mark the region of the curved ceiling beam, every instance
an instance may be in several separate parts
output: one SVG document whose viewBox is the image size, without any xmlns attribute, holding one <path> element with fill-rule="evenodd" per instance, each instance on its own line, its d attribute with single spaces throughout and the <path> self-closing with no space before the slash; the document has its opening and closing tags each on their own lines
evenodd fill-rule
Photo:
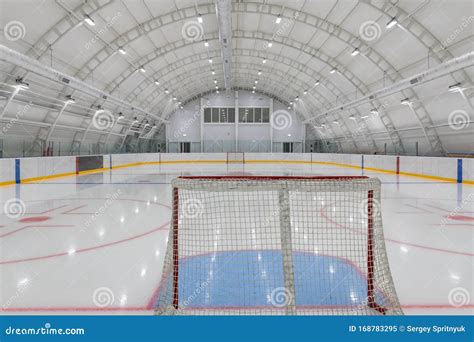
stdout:
<svg viewBox="0 0 474 342">
<path fill-rule="evenodd" d="M 92 0 L 90 1 L 86 1 L 81 3 L 54 24 L 42 35 L 35 42 L 28 50 L 25 54 L 28 55 L 32 54 L 38 59 L 42 57 L 44 53 L 46 53 L 50 47 L 53 47 L 59 40 L 63 38 L 69 33 L 74 30 L 81 21 L 76 18 L 76 13 L 84 14 L 87 7 L 87 14 L 93 15 L 114 2 L 114 0 L 104 0 L 100 3 L 96 0 Z M 62 1 L 56 0 L 56 4 Z M 74 16 L 70 14 L 74 12 Z"/>
<path fill-rule="evenodd" d="M 320 75 L 315 71 L 306 67 L 306 66 L 291 59 L 277 55 L 267 54 L 267 58 L 269 56 L 277 60 L 273 62 L 278 62 L 282 63 L 287 67 L 291 68 L 298 72 L 304 73 L 310 80 L 319 79 L 328 89 L 342 100 L 347 99 L 347 97 L 330 81 L 324 78 L 320 78 Z M 167 65 L 164 69 L 169 69 L 168 73 L 178 70 L 186 65 L 193 64 L 197 61 L 205 59 L 207 60 L 207 53 L 203 53 L 200 55 L 189 56 L 185 58 L 188 62 L 185 64 L 179 60 L 171 65 Z M 168 74 L 161 74 L 161 77 L 156 77 L 155 75 L 151 75 L 145 82 L 140 82 L 140 85 L 133 91 L 135 94 L 135 100 L 138 94 L 143 94 L 145 89 L 149 87 L 153 83 L 155 79 L 159 79 L 164 82 L 164 77 Z M 245 49 L 235 49 L 234 56 L 244 56 L 255 57 L 256 51 Z M 292 80 L 288 80 L 288 75 L 284 75 L 281 79 L 288 83 L 294 82 Z M 122 75 L 122 77 L 129 77 L 136 72 L 129 70 L 129 74 Z M 302 87 L 302 89 L 310 89 L 314 87 L 309 84 L 307 84 Z M 301 93 L 301 90 L 293 92 L 292 96 Z M 313 71 L 313 74 L 309 75 L 304 70 L 308 70 Z M 184 72 L 189 80 L 189 71 L 187 70 Z M 375 150 L 375 144 L 372 144 L 371 149 Z M 190 79 L 196 79 L 200 80 L 202 79 L 194 77 Z M 182 86 L 175 86 L 178 88 L 182 90 Z M 262 70 L 266 66 L 262 64 Z M 292 98 L 289 94 L 286 98 Z M 126 97 L 130 99 L 131 94 Z M 269 58 L 269 62 L 274 60 Z M 178 94 L 174 91 L 173 91 L 176 96 Z M 281 80 L 277 80 L 277 82 L 281 82 Z M 252 80 L 256 78 L 253 76 Z M 180 78 L 178 74 L 178 79 Z"/>
<path fill-rule="evenodd" d="M 295 21 L 314 29 L 316 28 L 337 38 L 342 42 L 353 48 L 358 46 L 363 48 L 367 58 L 378 68 L 382 71 L 389 69 L 395 70 L 384 58 L 363 41 L 354 36 L 348 31 L 341 28 L 337 25 L 322 18 L 305 13 L 301 13 L 295 18 L 294 14 L 300 11 L 287 7 L 282 11 L 281 6 L 255 3 L 233 3 L 233 13 L 251 13 L 275 16 L 281 12 L 281 16 Z M 90 74 L 96 68 L 111 54 L 117 51 L 120 46 L 126 46 L 145 35 L 166 25 L 175 24 L 178 22 L 194 17 L 198 14 L 193 6 L 188 8 L 178 10 L 173 21 L 166 19 L 170 14 L 169 13 L 142 23 L 128 31 L 110 43 L 114 48 L 107 50 L 106 46 L 98 52 L 81 67 L 82 70 L 86 70 L 86 75 Z M 199 10 L 201 14 L 216 13 L 212 6 L 208 5 L 204 8 Z M 308 44 L 300 43 L 302 48 Z M 183 12 L 189 13 L 185 16 Z M 314 51 L 319 51 L 315 47 Z M 192 15 L 188 14 L 193 11 Z"/>
<path fill-rule="evenodd" d="M 168 25 L 172 25 L 185 20 L 196 18 L 199 10 L 199 14 L 203 16 L 210 14 L 215 14 L 215 6 L 212 4 L 199 4 L 201 5 L 187 7 L 152 18 L 130 29 L 109 43 L 109 45 L 105 46 L 96 53 L 87 61 L 83 65 L 80 69 L 82 74 L 81 77 L 85 79 L 99 66 L 105 61 L 121 47 L 125 48 L 131 43 L 155 30 L 157 30 Z"/>
<path fill-rule="evenodd" d="M 282 45 L 285 48 L 292 48 L 297 50 L 317 59 L 326 64 L 337 68 L 340 74 L 346 78 L 358 92 L 364 93 L 369 90 L 365 83 L 356 76 L 337 61 L 330 64 L 331 58 L 319 50 L 313 48 L 305 47 L 303 43 L 287 38 L 281 39 L 276 37 L 275 42 Z M 266 42 L 273 37 L 262 32 L 254 32 L 248 33 L 244 31 L 234 31 L 234 39 L 249 39 Z M 382 122 L 388 132 L 391 132 L 391 139 L 395 141 L 396 148 L 402 151 L 404 150 L 400 137 L 396 132 L 393 124 L 388 116 L 384 114 L 382 116 Z M 109 86 L 115 86 L 109 90 L 114 93 L 114 88 L 118 88 L 125 80 L 137 71 L 130 67 L 125 73 L 121 73 L 118 80 L 113 80 Z M 155 51 L 139 59 L 138 65 L 142 65 L 153 62 L 153 60 L 162 56 Z M 143 89 L 149 86 L 149 81 L 145 82 L 141 82 L 132 92 L 136 94 L 141 93 Z M 313 79 L 318 79 L 322 76 L 315 70 L 312 75 Z M 152 75 L 157 79 L 162 80 L 164 76 L 159 74 L 158 76 Z M 182 40 L 178 46 L 184 47 Z M 211 33 L 210 36 L 217 36 L 217 33 Z M 176 52 L 167 48 L 168 52 Z M 197 42 L 193 44 L 202 44 L 202 42 Z M 340 97 L 344 94 L 340 93 L 337 97 Z M 217 51 L 211 55 L 217 55 Z M 258 57 L 263 58 L 264 54 Z M 381 106 L 380 102 L 377 107 Z"/>
<path fill-rule="evenodd" d="M 241 8 L 246 8 L 243 12 L 247 13 L 248 12 L 252 12 L 252 9 L 259 9 L 253 11 L 261 14 L 263 11 L 267 10 L 269 15 L 275 15 L 281 12 L 281 7 L 276 5 L 264 5 L 256 3 L 236 3 L 234 7 Z M 341 33 L 345 35 L 347 32 L 341 29 L 333 24 L 329 23 L 328 30 L 331 30 L 332 35 L 340 34 Z M 295 21 L 306 21 L 311 22 L 315 17 L 310 15 L 306 13 L 302 13 Z M 317 22 L 318 25 L 312 25 L 315 26 L 321 25 L 325 26 L 328 25 L 328 22 L 322 19 L 322 20 Z M 296 10 L 289 9 L 290 11 L 297 12 Z M 288 8 L 284 10 L 284 16 Z M 355 41 L 361 42 L 356 39 Z"/>
<path fill-rule="evenodd" d="M 331 35 L 338 38 L 354 48 L 358 48 L 370 60 L 382 70 L 391 72 L 387 76 L 393 81 L 403 78 L 400 72 L 379 53 L 365 42 L 339 26 L 327 21 L 327 20 L 305 13 L 301 13 L 295 17 L 295 13 L 300 11 L 286 6 L 282 12 L 281 7 L 273 5 L 265 5 L 250 3 L 236 3 L 237 11 L 234 7 L 234 12 L 239 12 L 261 14 L 267 14 L 274 17 L 279 14 L 284 18 L 291 19 L 295 21 L 327 32 Z M 411 108 L 415 117 L 427 130 L 428 141 L 433 151 L 445 155 L 446 151 L 435 129 L 427 127 L 432 127 L 433 123 L 424 105 L 417 101 L 418 106 Z M 414 90 L 403 91 L 404 96 L 419 100 L 418 96 Z"/>
<path fill-rule="evenodd" d="M 393 4 L 389 2 L 382 2 L 375 0 L 359 0 L 364 4 L 383 13 L 389 13 L 391 10 L 396 12 L 394 16 L 401 19 L 401 24 L 405 30 L 414 36 L 430 53 L 434 53 L 434 57 L 436 57 L 440 63 L 455 57 L 439 39 L 427 29 L 411 15 L 405 11 L 401 6 L 393 6 Z M 466 72 L 463 69 L 461 72 L 465 81 L 472 83 L 472 82 Z M 453 76 L 454 82 L 459 81 Z"/>
<path fill-rule="evenodd" d="M 300 81 L 299 87 L 302 82 L 297 79 L 286 85 L 276 82 L 276 81 L 259 84 L 259 89 L 271 94 L 281 94 L 286 90 L 290 89 L 295 90 L 295 83 Z M 346 140 L 351 141 L 355 141 L 355 134 L 352 134 L 346 123 L 343 119 L 339 119 L 341 133 Z M 194 87 L 192 84 L 180 90 L 184 93 L 188 94 L 188 97 L 193 98 L 198 94 L 202 92 L 202 87 Z M 243 88 L 248 85 L 248 76 L 244 74 L 244 77 L 234 77 L 234 83 L 238 85 L 242 82 L 240 88 Z M 301 100 L 307 102 L 310 98 L 312 102 L 314 101 L 310 96 L 313 97 L 322 103 L 326 102 L 326 106 L 330 106 L 322 96 L 316 92 L 307 97 L 307 98 Z M 204 72 L 198 68 L 198 73 L 188 73 L 189 77 L 193 78 L 202 76 L 200 74 L 207 74 L 204 78 L 211 80 L 213 77 Z M 370 150 L 376 151 L 376 147 L 371 145 L 365 134 L 364 136 L 363 136 Z M 307 116 L 303 110 L 297 110 L 305 119 Z M 166 111 L 161 112 L 164 118 L 167 114 Z M 354 146 L 359 152 L 360 150 L 354 142 Z M 333 135 L 337 138 L 337 133 Z M 368 138 L 372 139 L 371 134 Z M 288 103 L 289 99 L 284 101 Z M 268 78 L 275 78 L 272 76 Z M 209 88 L 213 86 L 208 86 Z"/>
<path fill-rule="evenodd" d="M 400 75 L 397 71 L 384 57 L 379 54 L 363 41 L 354 36 L 349 32 L 326 20 L 306 13 L 302 13 L 295 18 L 295 13 L 299 13 L 299 11 L 287 7 L 282 11 L 280 6 L 272 5 L 264 5 L 256 3 L 234 3 L 233 12 L 264 14 L 273 16 L 281 13 L 282 17 L 290 18 L 302 24 L 320 29 L 339 39 L 352 47 L 362 47 L 365 56 L 382 70 L 389 69 L 400 77 Z M 153 30 L 149 27 L 150 21 L 141 24 L 139 28 L 131 29 L 128 33 L 134 32 L 133 36 L 140 36 Z M 414 112 L 420 121 L 432 122 L 421 104 Z M 435 131 L 430 133 L 435 141 L 435 145 L 440 146 L 441 142 Z M 132 30 L 139 30 L 141 34 L 137 34 Z M 116 43 L 122 36 L 113 41 Z M 418 114 L 421 109 L 425 113 Z M 96 61 L 95 66 L 101 61 Z M 416 97 L 415 92 L 411 96 Z M 159 28 L 156 24 L 154 29 Z M 208 12 L 212 12 L 211 8 Z M 88 63 L 85 64 L 87 68 Z M 390 74 L 388 77 L 392 78 Z M 182 9 L 177 12 L 183 11 Z"/>
<path fill-rule="evenodd" d="M 67 35 L 70 32 L 75 29 L 80 22 L 80 20 L 75 20 L 75 16 L 71 16 L 69 12 L 68 14 L 64 16 L 54 24 L 43 34 L 38 38 L 35 42 L 24 54 L 38 60 L 61 39 Z M 82 3 L 74 8 L 73 13 L 79 13 L 84 12 L 84 8 L 89 7 L 88 13 L 94 13 L 111 4 L 114 0 L 107 0 L 102 4 L 98 4 L 96 0 Z M 9 74 L 16 74 L 15 70 L 18 67 L 14 66 Z M 9 76 L 5 79 L 8 80 Z M 58 0 L 55 2 L 58 3 Z"/>
</svg>

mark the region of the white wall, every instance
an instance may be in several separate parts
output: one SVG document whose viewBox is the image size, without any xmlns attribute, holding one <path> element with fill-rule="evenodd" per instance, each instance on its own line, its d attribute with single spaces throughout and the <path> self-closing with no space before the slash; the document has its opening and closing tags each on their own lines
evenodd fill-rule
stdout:
<svg viewBox="0 0 474 342">
<path fill-rule="evenodd" d="M 288 110 L 287 105 L 261 94 L 247 91 L 229 91 L 218 94 L 213 93 L 185 105 L 183 109 L 178 110 L 170 116 L 167 128 L 167 141 L 173 143 L 180 142 L 200 142 L 204 139 L 203 151 L 218 152 L 235 151 L 236 145 L 235 141 L 237 136 L 239 151 L 247 152 L 270 152 L 272 138 L 275 145 L 284 142 L 304 142 L 305 128 L 300 119 L 293 110 Z M 270 114 L 281 111 L 287 123 L 282 126 L 272 127 L 270 123 L 238 123 L 238 109 L 246 107 L 269 107 Z M 236 107 L 235 116 L 236 122 L 229 124 L 215 124 L 203 123 L 204 107 Z"/>
</svg>

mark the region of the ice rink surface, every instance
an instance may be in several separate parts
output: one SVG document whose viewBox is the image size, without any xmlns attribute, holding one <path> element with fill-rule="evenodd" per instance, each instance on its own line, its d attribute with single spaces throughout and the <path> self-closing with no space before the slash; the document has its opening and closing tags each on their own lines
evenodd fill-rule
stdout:
<svg viewBox="0 0 474 342">
<path fill-rule="evenodd" d="M 11 198 L 21 198 L 26 208 L 24 215 L 14 218 L 0 215 L 0 308 L 4 314 L 152 314 L 160 282 L 171 214 L 171 180 L 181 175 L 361 175 L 362 171 L 339 167 L 315 165 L 286 165 L 265 163 L 238 165 L 152 165 L 118 169 L 99 173 L 0 188 L 1 207 Z M 473 266 L 474 186 L 441 182 L 391 174 L 364 172 L 366 176 L 377 177 L 382 181 L 382 215 L 389 263 L 399 299 L 406 314 L 473 314 L 473 297 L 467 305 L 457 307 L 473 290 Z"/>
</svg>

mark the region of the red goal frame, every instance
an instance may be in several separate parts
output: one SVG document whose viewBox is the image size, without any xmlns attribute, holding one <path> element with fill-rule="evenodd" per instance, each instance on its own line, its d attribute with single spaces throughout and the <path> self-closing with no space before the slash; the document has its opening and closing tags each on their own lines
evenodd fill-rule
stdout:
<svg viewBox="0 0 474 342">
<path fill-rule="evenodd" d="M 376 303 L 375 298 L 374 271 L 374 257 L 373 253 L 374 249 L 373 232 L 374 228 L 373 207 L 373 203 L 374 195 L 373 190 L 368 190 L 367 197 L 368 230 L 367 243 L 367 305 L 385 316 L 387 309 Z M 340 181 L 355 179 L 369 179 L 369 176 L 180 176 L 179 179 L 225 180 L 235 180 L 239 179 L 246 180 L 342 180 Z M 173 206 L 172 210 L 173 238 L 172 244 L 173 244 L 173 306 L 177 311 L 179 308 L 178 280 L 179 274 L 179 244 L 178 235 L 179 231 L 178 227 L 179 215 L 179 193 L 178 188 L 173 187 Z"/>
</svg>

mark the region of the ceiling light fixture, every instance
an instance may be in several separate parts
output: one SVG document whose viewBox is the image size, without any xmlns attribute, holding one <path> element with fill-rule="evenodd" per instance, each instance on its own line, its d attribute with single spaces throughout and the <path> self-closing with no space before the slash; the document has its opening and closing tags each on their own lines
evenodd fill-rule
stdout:
<svg viewBox="0 0 474 342">
<path fill-rule="evenodd" d="M 378 115 L 379 113 L 377 109 L 374 108 L 370 110 L 370 113 L 374 115 Z"/>
<path fill-rule="evenodd" d="M 214 75 L 215 75 L 215 71 L 213 70 L 211 70 L 211 74 Z"/>
<path fill-rule="evenodd" d="M 160 84 L 158 80 L 156 80 L 154 81 L 155 85 L 159 85 Z"/>
<path fill-rule="evenodd" d="M 85 14 L 84 19 L 84 20 L 87 24 L 91 26 L 95 26 L 95 21 L 87 14 Z"/>
<path fill-rule="evenodd" d="M 334 74 L 336 72 L 336 68 L 332 68 L 330 71 L 331 74 Z"/>
<path fill-rule="evenodd" d="M 410 103 L 409 99 L 408 98 L 404 98 L 406 99 L 401 100 L 401 104 L 404 105 L 409 105 Z"/>
<path fill-rule="evenodd" d="M 361 116 L 361 119 L 366 119 L 370 116 L 367 115 L 363 115 L 365 116 Z"/>
<path fill-rule="evenodd" d="M 146 71 L 144 67 L 142 66 L 138 69 L 143 73 L 147 72 Z"/>
<path fill-rule="evenodd" d="M 169 94 L 169 90 L 167 89 L 165 89 L 165 93 L 168 94 Z"/>
<path fill-rule="evenodd" d="M 451 92 L 455 92 L 460 91 L 463 89 L 459 86 L 461 86 L 461 84 L 462 83 L 458 82 L 454 84 L 449 86 L 448 90 Z"/>
<path fill-rule="evenodd" d="M 212 58 L 209 58 L 209 63 L 212 64 L 213 62 Z"/>
<path fill-rule="evenodd" d="M 353 50 L 351 54 L 351 56 L 355 56 L 359 54 L 359 52 L 358 48 L 357 48 Z"/>
<path fill-rule="evenodd" d="M 198 15 L 197 19 L 199 23 L 203 23 L 203 19 L 202 15 L 198 13 Z"/>
<path fill-rule="evenodd" d="M 265 64 L 266 62 L 266 58 L 263 58 L 262 63 Z"/>
<path fill-rule="evenodd" d="M 262 71 L 260 69 L 257 74 L 260 75 L 262 74 Z"/>
<path fill-rule="evenodd" d="M 302 93 L 305 95 L 309 92 L 306 90 Z"/>
<path fill-rule="evenodd" d="M 17 89 L 21 90 L 25 90 L 29 88 L 29 83 L 26 83 L 23 79 L 22 77 L 17 77 L 15 80 Z"/>
<path fill-rule="evenodd" d="M 121 53 L 119 54 L 125 55 L 126 53 L 125 49 L 121 47 L 117 50 Z"/>
<path fill-rule="evenodd" d="M 267 45 L 269 49 L 270 48 L 271 48 L 273 44 L 271 41 L 270 42 L 269 41 Z"/>
<path fill-rule="evenodd" d="M 282 20 L 281 16 L 279 13 L 275 21 L 276 24 L 279 24 Z"/>
<path fill-rule="evenodd" d="M 204 43 L 205 47 L 208 47 L 209 45 L 208 41 L 206 40 Z"/>
<path fill-rule="evenodd" d="M 74 98 L 73 99 L 71 95 L 67 95 L 66 98 L 66 102 L 64 103 L 69 104 L 73 104 L 75 103 L 75 99 Z"/>
<path fill-rule="evenodd" d="M 397 17 L 394 17 L 387 23 L 386 28 L 389 29 L 395 26 L 398 22 L 396 18 Z"/>
<path fill-rule="evenodd" d="M 319 82 L 321 81 L 317 80 L 314 85 L 315 86 L 317 86 L 321 83 Z"/>
</svg>

